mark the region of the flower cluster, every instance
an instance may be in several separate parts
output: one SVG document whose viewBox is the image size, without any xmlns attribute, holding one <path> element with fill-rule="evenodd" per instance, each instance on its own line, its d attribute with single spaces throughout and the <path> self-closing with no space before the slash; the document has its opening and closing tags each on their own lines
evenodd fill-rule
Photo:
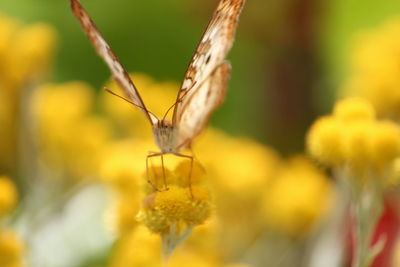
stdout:
<svg viewBox="0 0 400 267">
<path fill-rule="evenodd" d="M 323 117 L 316 121 L 311 128 L 307 139 L 308 149 L 311 155 L 327 166 L 338 167 L 348 165 L 353 171 L 357 171 L 359 177 L 363 178 L 369 171 L 373 170 L 378 172 L 385 171 L 393 165 L 394 161 L 400 154 L 400 127 L 396 124 L 390 121 L 378 120 L 375 114 L 375 110 L 369 102 L 360 98 L 349 98 L 340 101 L 336 104 L 332 115 Z M 386 184 L 389 181 L 381 181 Z"/>
<path fill-rule="evenodd" d="M 170 254 L 174 248 L 186 238 L 191 232 L 194 226 L 202 224 L 206 219 L 210 217 L 211 209 L 211 200 L 210 193 L 207 188 L 202 185 L 203 175 L 200 166 L 183 162 L 177 166 L 173 172 L 159 168 L 155 168 L 152 177 L 147 178 L 153 180 L 153 183 L 157 188 L 162 180 L 167 179 L 169 183 L 168 188 L 158 189 L 154 192 L 146 196 L 143 202 L 143 210 L 141 215 L 141 219 L 144 223 L 152 232 L 160 234 L 163 240 L 164 250 L 165 254 Z M 165 173 L 166 177 L 162 177 Z"/>
<path fill-rule="evenodd" d="M 339 183 L 344 184 L 341 191 L 342 198 L 346 200 L 348 194 L 352 213 L 355 219 L 353 230 L 355 238 L 353 246 L 355 250 L 352 266 L 370 266 L 376 256 L 384 249 L 386 236 L 378 236 L 378 241 L 370 247 L 372 235 L 376 224 L 382 212 L 383 206 L 383 196 L 389 185 L 398 184 L 397 163 L 400 153 L 400 125 L 388 120 L 379 120 L 376 116 L 376 112 L 372 104 L 363 98 L 347 98 L 337 102 L 334 108 L 333 114 L 318 119 L 312 126 L 309 132 L 307 140 L 308 150 L 313 157 L 326 166 L 331 167 Z"/>
</svg>

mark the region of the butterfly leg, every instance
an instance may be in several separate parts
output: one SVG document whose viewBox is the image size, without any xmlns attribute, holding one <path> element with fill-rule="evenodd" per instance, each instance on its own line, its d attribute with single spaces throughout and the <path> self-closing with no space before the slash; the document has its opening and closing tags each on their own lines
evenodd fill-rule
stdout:
<svg viewBox="0 0 400 267">
<path fill-rule="evenodd" d="M 166 190 L 170 189 L 167 186 L 166 176 L 165 172 L 164 163 L 164 159 L 163 157 L 164 153 L 161 153 L 160 157 L 161 157 L 162 169 L 163 175 L 163 179 L 165 191 Z"/>
<path fill-rule="evenodd" d="M 188 148 L 189 149 L 191 154 L 192 154 L 193 160 L 195 160 L 199 167 L 202 169 L 205 174 L 206 172 L 206 170 L 204 166 L 203 166 L 193 150 L 192 145 L 193 144 L 189 143 Z"/>
<path fill-rule="evenodd" d="M 190 168 L 188 180 L 189 189 L 192 200 L 193 198 L 192 181 L 192 176 L 193 164 L 194 160 L 193 156 L 186 155 L 178 153 L 172 153 L 175 155 L 181 157 L 186 158 L 190 160 Z"/>
<path fill-rule="evenodd" d="M 153 157 L 161 156 L 162 160 L 163 175 L 164 183 L 166 186 L 166 181 L 164 168 L 163 161 L 163 154 L 165 154 L 161 152 L 159 153 L 154 153 L 147 155 L 146 160 L 146 173 L 147 181 L 155 191 L 159 192 L 162 191 L 158 189 L 156 184 L 152 181 L 151 181 L 149 173 L 149 159 Z M 157 177 L 155 170 L 154 168 L 153 171 L 154 175 L 155 173 L 155 177 Z"/>
</svg>

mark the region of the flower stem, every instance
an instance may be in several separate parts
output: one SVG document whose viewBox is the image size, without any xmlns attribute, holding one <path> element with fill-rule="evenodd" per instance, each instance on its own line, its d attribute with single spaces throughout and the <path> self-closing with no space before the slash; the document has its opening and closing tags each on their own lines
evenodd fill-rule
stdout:
<svg viewBox="0 0 400 267">
<path fill-rule="evenodd" d="M 380 252 L 373 248 L 375 247 L 370 248 L 371 243 L 376 224 L 381 215 L 382 211 L 383 202 L 382 189 L 377 178 L 375 177 L 369 177 L 361 187 L 359 191 L 355 190 L 356 194 L 353 204 L 353 211 L 355 216 L 354 233 L 355 236 L 354 241 L 355 254 L 353 258 L 352 267 L 370 267 L 375 257 Z M 377 246 L 383 248 L 382 243 L 378 241 Z"/>
</svg>

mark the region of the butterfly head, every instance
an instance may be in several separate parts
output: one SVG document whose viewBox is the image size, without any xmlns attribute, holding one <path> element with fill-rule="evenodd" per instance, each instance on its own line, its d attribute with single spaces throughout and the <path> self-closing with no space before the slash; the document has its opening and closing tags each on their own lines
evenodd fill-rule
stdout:
<svg viewBox="0 0 400 267">
<path fill-rule="evenodd" d="M 172 153 L 177 152 L 178 133 L 177 128 L 175 128 L 170 120 L 162 119 L 164 120 L 160 120 L 155 124 L 154 124 L 152 129 L 154 138 L 156 143 L 162 152 L 167 153 Z"/>
</svg>

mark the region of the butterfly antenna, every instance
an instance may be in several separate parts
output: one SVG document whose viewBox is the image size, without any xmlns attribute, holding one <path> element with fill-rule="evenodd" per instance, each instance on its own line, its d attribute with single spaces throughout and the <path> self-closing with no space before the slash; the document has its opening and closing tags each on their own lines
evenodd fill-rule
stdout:
<svg viewBox="0 0 400 267">
<path fill-rule="evenodd" d="M 156 115 L 150 111 L 141 106 L 138 105 L 129 100 L 124 97 L 117 94 L 109 89 L 105 87 L 104 90 L 109 93 L 119 98 L 124 100 L 129 103 L 141 109 L 142 109 L 156 117 Z"/>
<path fill-rule="evenodd" d="M 163 117 L 163 121 L 165 119 L 167 115 L 174 106 L 178 103 L 182 101 L 182 100 L 187 94 L 190 90 L 191 89 L 193 88 L 196 83 L 195 81 L 190 89 L 186 90 L 182 96 L 176 100 L 174 104 L 170 107 L 169 107 L 167 111 Z"/>
<path fill-rule="evenodd" d="M 163 117 L 163 119 L 164 121 L 167 115 L 170 111 L 180 100 L 177 100 L 173 105 L 169 107 L 167 111 Z"/>
</svg>

